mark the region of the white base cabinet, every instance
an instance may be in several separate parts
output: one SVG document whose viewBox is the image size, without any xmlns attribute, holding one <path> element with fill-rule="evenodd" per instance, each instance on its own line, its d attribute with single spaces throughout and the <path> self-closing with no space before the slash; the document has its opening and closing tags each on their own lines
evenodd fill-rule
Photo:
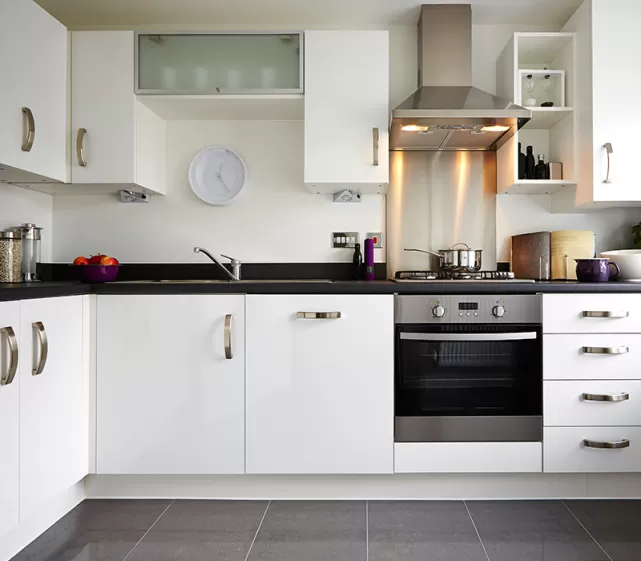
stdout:
<svg viewBox="0 0 641 561">
<path fill-rule="evenodd" d="M 19 523 L 19 388 L 20 378 L 15 371 L 20 350 L 18 339 L 20 332 L 20 313 L 19 302 L 5 302 L 0 304 L 0 464 L 0 540 L 3 534 Z M 13 345 L 18 345 L 18 352 L 10 350 Z"/>
<path fill-rule="evenodd" d="M 59 495 L 88 474 L 88 447 L 86 426 L 88 421 L 83 400 L 86 392 L 83 368 L 83 296 L 20 301 L 20 307 L 20 458 L 20 517 L 23 521 L 49 499 Z"/>
<path fill-rule="evenodd" d="M 0 110 L 0 181 L 14 183 L 63 182 L 67 180 L 66 138 L 67 128 L 67 64 L 68 40 L 66 28 L 32 0 L 1 0 L 0 5 L 0 74 L 2 78 Z M 30 129 L 32 133 L 31 146 L 28 142 Z"/>
<path fill-rule="evenodd" d="M 98 336 L 97 361 L 97 474 L 244 474 L 245 396 L 245 297 L 241 295 L 120 295 L 97 297 Z"/>
<path fill-rule="evenodd" d="M 393 295 L 247 295 L 247 395 L 246 470 L 248 474 L 361 474 L 393 472 L 394 370 Z"/>
</svg>

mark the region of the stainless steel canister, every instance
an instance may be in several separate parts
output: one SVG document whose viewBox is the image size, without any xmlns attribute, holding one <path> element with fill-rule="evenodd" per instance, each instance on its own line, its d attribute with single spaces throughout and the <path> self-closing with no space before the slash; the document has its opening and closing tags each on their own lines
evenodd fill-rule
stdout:
<svg viewBox="0 0 641 561">
<path fill-rule="evenodd" d="M 15 283 L 23 281 L 21 272 L 22 266 L 22 241 L 20 232 L 10 231 L 4 231 L 0 233 L 0 282 L 5 283 Z"/>
<path fill-rule="evenodd" d="M 37 273 L 37 267 L 41 260 L 41 235 L 42 229 L 31 223 L 25 223 L 12 229 L 12 231 L 21 233 L 22 242 L 22 281 L 27 282 L 34 282 L 39 280 Z"/>
</svg>

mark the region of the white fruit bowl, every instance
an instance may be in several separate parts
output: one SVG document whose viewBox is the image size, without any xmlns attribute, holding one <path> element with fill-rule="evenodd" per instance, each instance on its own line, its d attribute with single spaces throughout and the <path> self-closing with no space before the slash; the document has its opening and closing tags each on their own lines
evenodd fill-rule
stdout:
<svg viewBox="0 0 641 561">
<path fill-rule="evenodd" d="M 609 258 L 611 262 L 616 263 L 620 270 L 617 280 L 637 281 L 641 282 L 641 250 L 615 250 L 611 251 L 603 252 L 600 254 L 602 258 Z"/>
</svg>

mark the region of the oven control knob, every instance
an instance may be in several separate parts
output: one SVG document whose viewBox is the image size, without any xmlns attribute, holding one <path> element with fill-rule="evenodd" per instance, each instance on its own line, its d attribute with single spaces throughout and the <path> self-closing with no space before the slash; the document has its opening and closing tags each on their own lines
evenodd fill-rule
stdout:
<svg viewBox="0 0 641 561">
<path fill-rule="evenodd" d="M 505 310 L 503 306 L 499 305 L 493 307 L 492 312 L 493 316 L 500 318 L 504 316 L 505 314 Z"/>
<path fill-rule="evenodd" d="M 432 310 L 434 317 L 439 318 L 443 318 L 445 314 L 445 309 L 440 305 L 436 305 Z"/>
</svg>

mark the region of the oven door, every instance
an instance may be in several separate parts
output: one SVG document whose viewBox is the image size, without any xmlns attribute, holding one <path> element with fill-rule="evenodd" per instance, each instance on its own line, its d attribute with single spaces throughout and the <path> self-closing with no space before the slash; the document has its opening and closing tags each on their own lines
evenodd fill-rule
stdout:
<svg viewBox="0 0 641 561">
<path fill-rule="evenodd" d="M 465 441 L 542 441 L 542 338 L 540 325 L 430 325 L 402 324 L 396 326 L 395 436 L 396 442 Z"/>
</svg>

